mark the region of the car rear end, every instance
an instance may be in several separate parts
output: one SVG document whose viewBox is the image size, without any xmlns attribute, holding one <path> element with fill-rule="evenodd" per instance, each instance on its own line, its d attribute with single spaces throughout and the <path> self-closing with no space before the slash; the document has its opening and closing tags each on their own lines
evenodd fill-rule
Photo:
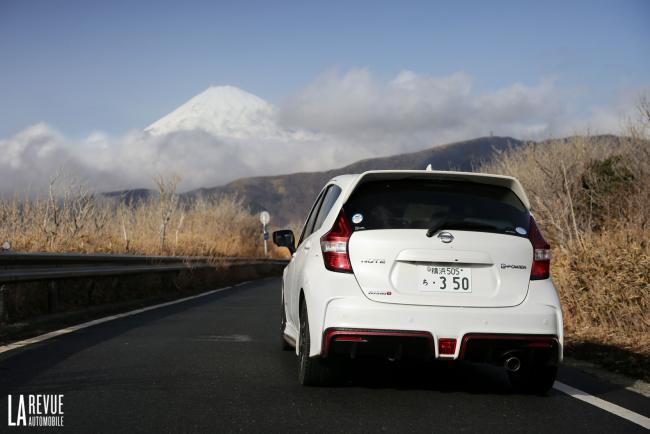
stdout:
<svg viewBox="0 0 650 434">
<path fill-rule="evenodd" d="M 343 292 L 327 301 L 324 313 L 320 357 L 360 357 L 367 355 L 395 358 L 412 357 L 433 359 L 464 360 L 503 364 L 512 372 L 529 365 L 556 366 L 562 359 L 562 316 L 558 297 L 550 277 L 550 250 L 529 210 L 529 202 L 519 182 L 511 177 L 455 172 L 411 171 L 376 171 L 363 173 L 350 188 L 330 229 L 320 238 L 324 264 L 328 272 L 350 274 L 354 279 L 355 291 Z"/>
</svg>

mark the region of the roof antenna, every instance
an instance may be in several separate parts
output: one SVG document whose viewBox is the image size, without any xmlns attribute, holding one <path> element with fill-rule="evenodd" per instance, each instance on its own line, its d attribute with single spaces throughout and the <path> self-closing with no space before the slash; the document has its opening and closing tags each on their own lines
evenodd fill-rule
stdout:
<svg viewBox="0 0 650 434">
<path fill-rule="evenodd" d="M 428 171 L 433 171 L 432 165 L 430 164 L 428 164 L 425 170 Z"/>
</svg>

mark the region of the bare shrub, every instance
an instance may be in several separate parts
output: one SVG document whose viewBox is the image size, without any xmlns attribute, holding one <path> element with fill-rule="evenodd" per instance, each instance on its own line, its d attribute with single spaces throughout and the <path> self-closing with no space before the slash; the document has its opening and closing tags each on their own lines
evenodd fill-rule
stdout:
<svg viewBox="0 0 650 434">
<path fill-rule="evenodd" d="M 129 203 L 122 198 L 116 202 L 91 193 L 81 184 L 66 182 L 64 177 L 54 177 L 47 195 L 43 197 L 20 197 L 0 198 L 0 240 L 10 240 L 14 251 L 93 252 L 147 254 L 164 254 L 198 256 L 257 256 L 262 254 L 261 231 L 257 216 L 252 215 L 239 198 L 223 197 L 212 200 L 202 199 L 180 204 L 175 192 L 177 180 L 160 180 L 162 194 L 143 201 Z"/>
<path fill-rule="evenodd" d="M 160 223 L 159 235 L 160 237 L 160 252 L 161 254 L 165 253 L 165 244 L 167 228 L 174 212 L 176 210 L 178 198 L 176 191 L 180 178 L 177 174 L 167 178 L 161 175 L 155 175 L 154 181 L 158 189 L 158 203 Z"/>
<path fill-rule="evenodd" d="M 567 338 L 612 344 L 650 355 L 650 321 L 647 313 L 650 306 L 650 221 L 650 142 L 642 127 L 635 127 L 627 137 L 603 136 L 577 136 L 568 139 L 529 144 L 503 153 L 492 162 L 481 166 L 482 172 L 512 175 L 521 181 L 529 195 L 532 210 L 546 237 L 554 248 L 552 276 L 559 289 L 564 311 Z M 650 115 L 647 98 L 640 112 Z M 645 119 L 650 125 L 650 116 Z"/>
</svg>

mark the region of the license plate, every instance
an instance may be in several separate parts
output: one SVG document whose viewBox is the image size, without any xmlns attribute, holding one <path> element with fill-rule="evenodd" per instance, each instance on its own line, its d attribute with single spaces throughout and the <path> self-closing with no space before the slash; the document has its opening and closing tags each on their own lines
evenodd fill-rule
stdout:
<svg viewBox="0 0 650 434">
<path fill-rule="evenodd" d="M 420 266 L 418 286 L 421 291 L 426 292 L 471 293 L 471 269 L 460 267 L 447 267 L 431 265 L 432 266 Z"/>
</svg>

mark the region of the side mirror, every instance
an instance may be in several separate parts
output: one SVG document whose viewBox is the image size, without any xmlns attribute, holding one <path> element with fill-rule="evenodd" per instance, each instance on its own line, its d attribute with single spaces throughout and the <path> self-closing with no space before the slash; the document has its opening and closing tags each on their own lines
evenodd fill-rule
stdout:
<svg viewBox="0 0 650 434">
<path fill-rule="evenodd" d="M 295 244 L 295 240 L 293 232 L 290 230 L 281 230 L 273 232 L 273 243 L 280 247 L 284 247 L 288 248 L 291 254 L 295 253 L 296 249 Z"/>
</svg>

